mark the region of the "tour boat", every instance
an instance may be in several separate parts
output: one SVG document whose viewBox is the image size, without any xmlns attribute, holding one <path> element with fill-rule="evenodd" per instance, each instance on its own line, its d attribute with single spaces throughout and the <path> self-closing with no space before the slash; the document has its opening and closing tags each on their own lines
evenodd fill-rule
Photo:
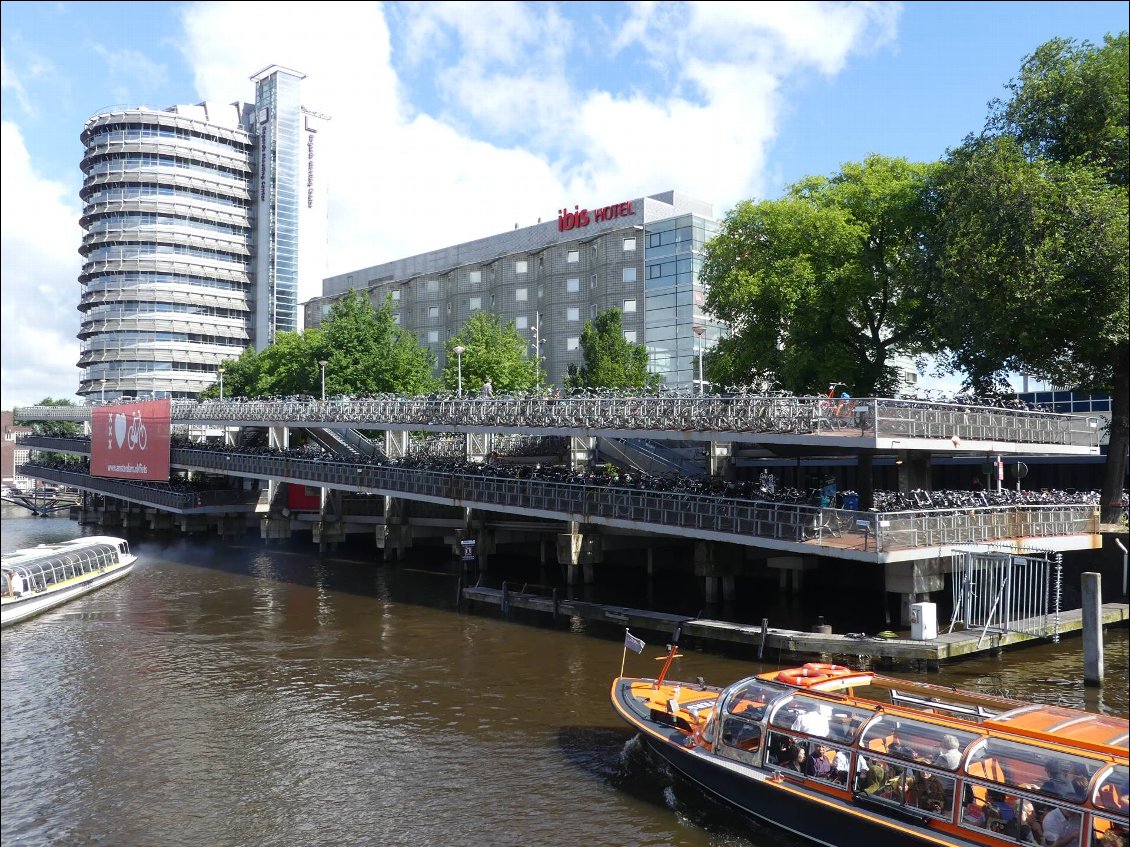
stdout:
<svg viewBox="0 0 1130 847">
<path fill-rule="evenodd" d="M 0 598 L 0 626 L 7 627 L 93 591 L 128 574 L 132 569 L 137 557 L 130 552 L 126 539 L 104 536 L 89 536 L 61 543 L 41 545 L 3 556 L 0 565 L 2 569 L 2 594 Z"/>
<path fill-rule="evenodd" d="M 968 847 L 972 845 L 1058 844 L 1076 847 L 1127 847 L 1128 721 L 1124 718 L 1014 700 L 820 663 L 748 677 L 723 688 L 706 685 L 703 680 L 674 682 L 666 679 L 677 649 L 671 645 L 658 678 L 616 677 L 610 693 L 615 710 L 673 770 L 740 810 L 818 844 Z M 643 642 L 626 633 L 626 647 L 639 652 Z M 1059 830 L 1061 838 L 1045 841 L 1044 836 Z"/>
</svg>

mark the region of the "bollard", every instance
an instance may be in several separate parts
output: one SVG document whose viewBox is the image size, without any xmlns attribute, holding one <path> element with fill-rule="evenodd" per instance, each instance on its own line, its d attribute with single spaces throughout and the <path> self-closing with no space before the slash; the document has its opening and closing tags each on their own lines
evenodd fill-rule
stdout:
<svg viewBox="0 0 1130 847">
<path fill-rule="evenodd" d="M 761 624 L 761 635 L 759 644 L 758 655 L 759 662 L 762 659 L 767 638 L 768 620 L 767 618 L 763 618 Z"/>
<path fill-rule="evenodd" d="M 1122 590 L 1123 599 L 1127 597 L 1128 586 L 1127 582 L 1128 578 L 1128 562 L 1127 564 L 1128 552 L 1127 547 L 1122 543 L 1120 539 L 1115 538 L 1115 543 L 1123 554 Z"/>
<path fill-rule="evenodd" d="M 1101 586 L 1101 574 L 1093 572 L 1086 572 L 1081 575 L 1083 655 L 1084 659 L 1084 683 L 1088 686 L 1102 686 L 1104 673 Z"/>
</svg>

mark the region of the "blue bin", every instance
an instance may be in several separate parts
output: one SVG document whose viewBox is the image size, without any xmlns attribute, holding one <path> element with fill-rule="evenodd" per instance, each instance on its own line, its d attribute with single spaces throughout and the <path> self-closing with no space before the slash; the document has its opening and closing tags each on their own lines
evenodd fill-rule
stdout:
<svg viewBox="0 0 1130 847">
<path fill-rule="evenodd" d="M 843 508 L 847 510 L 857 511 L 859 508 L 859 496 L 855 494 L 845 494 L 843 497 Z"/>
</svg>

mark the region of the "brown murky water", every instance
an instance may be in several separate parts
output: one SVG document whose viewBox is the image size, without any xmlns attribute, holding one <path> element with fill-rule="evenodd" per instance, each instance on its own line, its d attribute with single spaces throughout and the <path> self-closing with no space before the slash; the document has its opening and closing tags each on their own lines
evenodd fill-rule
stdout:
<svg viewBox="0 0 1130 847">
<path fill-rule="evenodd" d="M 518 623 L 456 609 L 457 572 L 446 559 L 432 565 L 374 566 L 360 553 L 327 558 L 303 547 L 268 547 L 251 538 L 235 545 L 133 540 L 141 560 L 129 578 L 2 634 L 2 775 L 0 841 L 5 845 L 103 845 L 110 847 L 382 845 L 511 845 L 527 847 L 652 845 L 794 847 L 796 841 L 727 812 L 687 784 L 653 770 L 608 703 L 608 686 L 622 659 L 619 637 L 573 627 Z M 1109 630 L 1105 656 L 1110 682 L 1102 689 L 1084 689 L 1078 639 L 953 666 L 930 680 L 1127 715 L 1127 632 Z M 3 551 L 76 535 L 70 520 L 21 518 L 4 513 Z M 757 664 L 691 650 L 675 672 L 721 684 L 762 669 Z M 655 644 L 640 658 L 629 653 L 628 673 L 654 674 Z"/>
</svg>

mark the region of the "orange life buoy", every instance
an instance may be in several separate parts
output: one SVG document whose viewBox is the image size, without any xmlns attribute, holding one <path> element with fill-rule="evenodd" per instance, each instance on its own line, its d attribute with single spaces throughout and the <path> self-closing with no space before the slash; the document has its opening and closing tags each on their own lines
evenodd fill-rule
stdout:
<svg viewBox="0 0 1130 847">
<path fill-rule="evenodd" d="M 852 673 L 851 669 L 847 667 L 834 664 L 824 663 L 806 663 L 803 668 L 813 673 L 828 675 L 843 675 Z"/>
<path fill-rule="evenodd" d="M 777 680 L 789 684 L 800 686 L 811 686 L 828 680 L 832 678 L 828 675 L 811 671 L 805 668 L 792 669 L 780 671 L 777 675 Z"/>
</svg>

